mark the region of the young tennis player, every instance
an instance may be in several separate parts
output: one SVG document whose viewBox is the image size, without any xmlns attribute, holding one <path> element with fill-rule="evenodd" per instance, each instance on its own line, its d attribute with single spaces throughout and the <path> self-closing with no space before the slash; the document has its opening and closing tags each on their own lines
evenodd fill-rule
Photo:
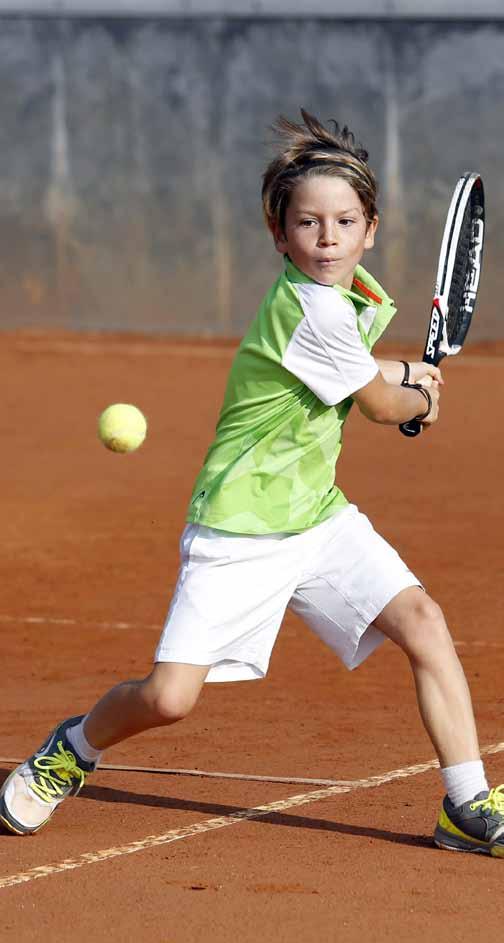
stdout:
<svg viewBox="0 0 504 943">
<path fill-rule="evenodd" d="M 419 363 L 377 361 L 370 352 L 396 311 L 392 301 L 359 261 L 373 244 L 377 227 L 376 182 L 363 151 L 347 128 L 330 130 L 304 111 L 302 125 L 279 118 L 280 148 L 264 174 L 262 196 L 266 220 L 285 269 L 266 296 L 234 359 L 215 436 L 194 489 L 181 542 L 181 569 L 151 674 L 146 679 L 126 682 L 110 690 L 86 716 L 74 716 L 60 724 L 37 751 L 10 775 L 0 793 L 0 819 L 17 834 L 33 833 L 46 823 L 65 796 L 76 794 L 106 748 L 142 731 L 181 720 L 193 708 L 204 682 L 264 678 L 283 615 L 288 605 L 351 669 L 359 665 L 387 636 L 403 649 L 411 663 L 421 717 L 439 758 L 446 794 L 434 838 L 439 847 L 504 856 L 504 785 L 489 791 L 480 755 L 468 686 L 440 609 L 395 552 L 341 492 L 334 480 L 345 420 L 353 403 L 372 422 L 396 425 L 416 417 L 427 427 L 436 421 L 441 380 L 439 369 Z"/>
</svg>

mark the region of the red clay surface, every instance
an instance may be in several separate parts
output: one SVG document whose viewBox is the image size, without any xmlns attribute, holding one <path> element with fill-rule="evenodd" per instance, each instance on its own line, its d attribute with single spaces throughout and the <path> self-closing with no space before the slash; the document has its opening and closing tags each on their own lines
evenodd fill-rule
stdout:
<svg viewBox="0 0 504 943">
<path fill-rule="evenodd" d="M 48 828 L 28 839 L 0 834 L 0 936 L 3 941 L 135 940 L 171 943 L 214 941 L 247 943 L 397 941 L 501 939 L 503 862 L 441 852 L 430 845 L 443 787 L 433 770 L 369 789 L 359 789 L 221 828 L 98 861 L 96 853 L 311 791 L 317 787 L 100 771 L 77 798 L 63 805 Z M 61 717 L 86 710 L 113 682 L 146 674 L 176 579 L 179 537 L 193 480 L 212 435 L 233 347 L 197 345 L 139 338 L 3 335 L 0 353 L 2 388 L 2 555 L 0 622 L 3 664 L 0 756 L 27 756 Z M 504 387 L 504 352 L 495 346 L 484 350 L 472 348 L 446 366 L 442 417 L 436 429 L 413 442 L 351 414 L 339 471 L 341 487 L 395 546 L 445 610 L 473 691 L 482 745 L 503 740 L 502 714 L 504 509 L 502 499 Z M 433 750 L 419 722 L 408 663 L 390 643 L 352 674 L 294 617 L 287 614 L 266 681 L 207 686 L 193 715 L 171 730 L 150 732 L 111 750 L 104 762 L 315 778 L 362 779 L 432 759 Z M 107 404 L 118 401 L 134 402 L 149 416 L 149 439 L 136 454 L 124 456 L 108 453 L 96 440 L 96 417 Z M 6 887 L 7 877 L 69 860 L 84 866 L 47 872 L 42 878 Z M 493 785 L 504 780 L 504 752 L 486 760 Z M 13 767 L 0 762 L 2 778 Z"/>
</svg>

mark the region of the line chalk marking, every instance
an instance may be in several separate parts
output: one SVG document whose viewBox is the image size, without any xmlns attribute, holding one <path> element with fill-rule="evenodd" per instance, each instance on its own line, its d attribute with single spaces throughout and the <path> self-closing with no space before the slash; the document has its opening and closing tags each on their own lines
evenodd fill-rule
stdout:
<svg viewBox="0 0 504 943">
<path fill-rule="evenodd" d="M 113 771 L 119 771 L 160 775 L 158 774 L 185 776 L 205 778 L 212 778 L 272 783 L 326 786 L 343 785 L 352 785 L 353 781 L 325 779 L 319 779 L 296 777 L 284 777 L 224 772 L 212 771 L 207 771 L 199 769 L 173 768 L 164 768 L 124 765 L 120 764 L 99 764 L 96 770 Z M 0 757 L 0 763 L 16 766 L 23 762 L 21 758 Z"/>
<path fill-rule="evenodd" d="M 164 845 L 196 835 L 259 818 L 277 812 L 283 812 L 289 809 L 360 789 L 374 788 L 398 779 L 405 778 L 425 772 L 435 768 L 439 765 L 437 759 L 429 762 L 394 770 L 387 773 L 360 780 L 349 781 L 347 785 L 337 785 L 288 798 L 223 816 L 206 820 L 156 836 L 151 835 L 139 840 L 120 846 L 93 852 L 87 852 L 75 858 L 65 859 L 59 863 L 39 866 L 28 870 L 0 878 L 0 889 L 22 884 L 113 858 L 135 853 L 157 846 Z M 482 755 L 494 754 L 504 751 L 504 741 L 484 747 L 481 751 Z"/>
<path fill-rule="evenodd" d="M 71 626 L 78 626 L 89 625 L 94 628 L 103 629 L 142 630 L 156 630 L 161 633 L 162 628 L 162 624 L 154 625 L 130 623 L 121 621 L 117 622 L 102 622 L 94 621 L 91 617 L 87 620 L 79 622 L 75 619 L 59 617 L 34 616 L 16 617 L 5 615 L 0 615 L 0 623 L 8 623 L 34 625 Z"/>
</svg>

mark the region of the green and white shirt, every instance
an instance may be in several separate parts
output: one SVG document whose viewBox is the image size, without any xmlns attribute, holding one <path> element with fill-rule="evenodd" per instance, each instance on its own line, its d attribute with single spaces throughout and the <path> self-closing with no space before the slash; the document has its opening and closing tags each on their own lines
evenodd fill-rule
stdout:
<svg viewBox="0 0 504 943">
<path fill-rule="evenodd" d="M 257 535 L 280 532 L 296 533 L 317 525 L 348 503 L 335 482 L 335 467 L 342 445 L 342 429 L 352 404 L 352 394 L 376 377 L 378 366 L 370 351 L 396 312 L 393 301 L 360 265 L 356 269 L 352 290 L 323 286 L 301 273 L 286 256 L 284 272 L 266 295 L 233 360 L 215 437 L 195 484 L 186 520 L 234 533 Z"/>
</svg>

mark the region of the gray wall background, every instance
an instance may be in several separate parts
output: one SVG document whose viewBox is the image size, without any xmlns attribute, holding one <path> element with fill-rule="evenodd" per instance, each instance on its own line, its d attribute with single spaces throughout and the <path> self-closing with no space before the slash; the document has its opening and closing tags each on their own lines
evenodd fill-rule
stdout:
<svg viewBox="0 0 504 943">
<path fill-rule="evenodd" d="M 502 338 L 500 300 L 502 292 L 501 258 L 504 245 L 504 181 L 501 169 L 504 150 L 504 22 L 498 19 L 477 20 L 247 16 L 139 17 L 0 15 L 0 323 L 3 330 L 26 327 L 228 336 L 242 334 L 281 264 L 262 222 L 260 200 L 261 173 L 270 153 L 268 127 L 279 112 L 297 118 L 301 104 L 324 119 L 333 117 L 349 125 L 368 148 L 381 185 L 379 246 L 365 260 L 396 300 L 402 313 L 387 336 L 423 340 L 446 210 L 458 174 L 470 168 L 482 173 L 487 190 L 488 224 L 481 288 L 471 339 Z"/>
</svg>

